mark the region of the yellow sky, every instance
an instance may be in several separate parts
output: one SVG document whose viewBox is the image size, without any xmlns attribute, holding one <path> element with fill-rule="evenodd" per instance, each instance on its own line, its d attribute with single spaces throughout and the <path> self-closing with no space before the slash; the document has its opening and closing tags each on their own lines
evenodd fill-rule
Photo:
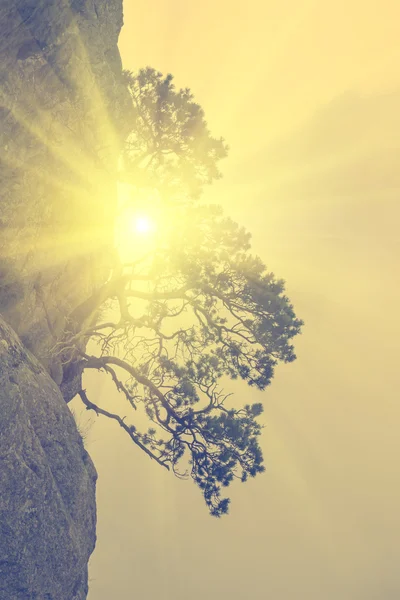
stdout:
<svg viewBox="0 0 400 600">
<path fill-rule="evenodd" d="M 190 87 L 204 110 L 213 135 L 225 137 L 232 150 L 222 166 L 225 177 L 207 192 L 206 199 L 224 203 L 225 210 L 253 232 L 253 245 L 272 271 L 284 278 L 298 315 L 306 321 L 303 335 L 296 342 L 298 361 L 280 368 L 270 388 L 263 395 L 251 391 L 252 398 L 265 402 L 263 443 L 267 472 L 248 484 L 232 486 L 231 515 L 218 521 L 209 517 L 199 492 L 191 482 L 179 482 L 140 453 L 113 424 L 99 420 L 89 433 L 88 448 L 98 468 L 98 544 L 91 562 L 89 600 L 127 599 L 256 600 L 391 600 L 399 597 L 400 482 L 399 451 L 400 409 L 398 405 L 400 270 L 399 202 L 400 180 L 400 94 L 398 26 L 400 7 L 395 0 L 338 0 L 330 3 L 312 0 L 185 1 L 171 0 L 125 2 L 125 26 L 119 41 L 124 67 L 134 70 L 149 65 L 174 75 L 177 86 Z M 106 382 L 98 392 L 104 401 L 117 402 Z M 244 402 L 251 393 L 240 386 Z"/>
</svg>

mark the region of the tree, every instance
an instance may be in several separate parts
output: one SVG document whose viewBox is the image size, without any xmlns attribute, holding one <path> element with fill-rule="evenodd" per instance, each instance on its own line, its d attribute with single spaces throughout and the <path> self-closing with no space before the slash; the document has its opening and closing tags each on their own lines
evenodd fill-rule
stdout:
<svg viewBox="0 0 400 600">
<path fill-rule="evenodd" d="M 159 231 L 151 251 L 125 264 L 118 264 L 109 280 L 71 313 L 69 332 L 57 350 L 65 366 L 64 377 L 68 381 L 68 373 L 81 376 L 86 369 L 102 370 L 109 374 L 117 388 L 135 410 L 142 409 L 148 421 L 144 428 L 125 422 L 125 418 L 96 406 L 80 386 L 77 390 L 86 407 L 117 421 L 135 443 L 154 460 L 180 477 L 190 475 L 203 492 L 205 501 L 212 515 L 220 516 L 228 511 L 229 499 L 221 497 L 221 490 L 237 478 L 244 482 L 264 470 L 259 438 L 262 428 L 257 420 L 263 408 L 260 402 L 237 409 L 222 386 L 226 380 L 239 378 L 261 391 L 270 384 L 277 362 L 292 362 L 295 358 L 292 340 L 300 331 L 302 325 L 284 291 L 284 281 L 275 277 L 258 258 L 250 253 L 250 235 L 230 219 L 215 205 L 201 205 L 197 199 L 203 185 L 218 177 L 217 161 L 227 153 L 224 142 L 210 137 L 201 108 L 194 103 L 189 90 L 174 91 L 170 76 L 165 77 L 152 69 L 144 69 L 137 75 L 125 74 L 137 112 L 125 157 L 129 176 L 146 173 L 145 181 L 135 178 L 135 185 L 153 186 L 162 191 L 163 205 L 160 220 L 165 224 Z"/>
<path fill-rule="evenodd" d="M 227 486 L 236 476 L 243 481 L 264 470 L 258 438 L 262 429 L 256 419 L 262 412 L 262 404 L 247 405 L 239 410 L 228 405 L 228 396 L 221 388 L 221 378 L 241 379 L 261 390 L 270 384 L 277 361 L 291 362 L 296 358 L 291 342 L 303 323 L 295 317 L 292 305 L 284 294 L 284 282 L 267 271 L 260 259 L 250 254 L 250 235 L 228 218 L 224 218 L 220 208 L 213 206 L 188 206 L 180 210 L 179 228 L 162 236 L 153 252 L 138 261 L 123 265 L 111 280 L 72 313 L 71 320 L 75 325 L 75 331 L 64 346 L 64 362 L 70 362 L 79 341 L 97 340 L 94 352 L 78 351 L 80 369 L 101 369 L 110 374 L 115 384 L 134 408 L 141 403 L 152 426 L 144 433 L 92 403 L 81 389 L 81 398 L 87 407 L 117 419 L 135 443 L 161 465 L 183 476 L 178 465 L 188 457 L 190 474 L 202 490 L 211 514 L 218 516 L 228 511 L 228 500 L 220 497 L 221 487 Z M 105 319 L 93 323 L 93 314 L 107 306 Z"/>
<path fill-rule="evenodd" d="M 169 74 L 165 77 L 159 72 L 147 66 L 136 74 L 124 70 L 124 78 L 131 95 L 134 109 L 131 133 L 128 137 L 123 157 L 124 167 L 123 175 L 125 180 L 157 189 L 169 197 L 180 198 L 186 202 L 188 198 L 194 199 L 200 196 L 203 186 L 222 176 L 218 168 L 218 162 L 227 155 L 228 148 L 223 139 L 216 139 L 211 136 L 204 118 L 204 112 L 198 104 L 193 101 L 193 96 L 189 89 L 176 90 L 173 82 L 173 76 Z"/>
</svg>

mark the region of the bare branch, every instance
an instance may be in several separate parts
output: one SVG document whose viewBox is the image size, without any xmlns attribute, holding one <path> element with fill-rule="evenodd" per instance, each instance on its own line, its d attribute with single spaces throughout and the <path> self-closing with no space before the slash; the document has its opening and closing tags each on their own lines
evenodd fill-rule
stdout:
<svg viewBox="0 0 400 600">
<path fill-rule="evenodd" d="M 169 466 L 164 462 L 162 461 L 147 448 L 142 444 L 132 430 L 130 426 L 126 425 L 123 418 L 118 415 L 109 412 L 101 408 L 95 404 L 89 401 L 85 390 L 80 390 L 79 395 L 83 403 L 84 403 L 88 410 L 94 410 L 97 415 L 101 414 L 111 419 L 116 420 L 119 424 L 128 434 L 135 444 L 139 446 L 150 458 L 154 460 L 159 464 L 168 470 L 169 470 Z"/>
</svg>

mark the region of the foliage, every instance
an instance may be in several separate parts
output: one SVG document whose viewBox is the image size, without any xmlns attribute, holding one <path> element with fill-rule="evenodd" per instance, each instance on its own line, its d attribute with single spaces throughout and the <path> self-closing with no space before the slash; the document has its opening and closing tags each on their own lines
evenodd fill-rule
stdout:
<svg viewBox="0 0 400 600">
<path fill-rule="evenodd" d="M 228 218 L 215 206 L 186 206 L 176 217 L 180 225 L 161 236 L 155 250 L 141 261 L 124 266 L 118 275 L 108 283 L 85 304 L 86 314 L 115 299 L 109 318 L 84 331 L 85 338 L 97 341 L 98 353 L 81 353 L 83 369 L 103 369 L 111 375 L 117 387 L 134 407 L 142 405 L 152 426 L 142 433 L 135 427 L 124 427 L 135 442 L 160 464 L 173 470 L 179 477 L 189 474 L 202 490 L 211 514 L 217 516 L 227 512 L 229 500 L 221 497 L 221 488 L 229 485 L 235 477 L 245 481 L 264 470 L 258 438 L 262 429 L 256 419 L 262 412 L 262 404 L 247 405 L 241 409 L 231 408 L 221 386 L 221 378 L 241 379 L 262 391 L 269 384 L 278 361 L 290 362 L 296 359 L 291 341 L 303 323 L 295 317 L 292 305 L 284 294 L 284 283 L 267 270 L 259 258 L 250 254 L 249 234 Z M 107 415 L 81 395 L 88 407 Z M 179 470 L 186 460 L 186 473 Z"/>
<path fill-rule="evenodd" d="M 202 108 L 193 101 L 193 96 L 188 88 L 176 90 L 170 73 L 165 77 L 154 69 L 148 67 L 135 74 L 129 71 L 124 71 L 124 77 L 132 98 L 134 108 L 131 132 L 127 140 L 124 155 L 125 178 L 136 185 L 146 185 L 157 189 L 174 197 L 198 198 L 204 185 L 210 183 L 221 176 L 217 163 L 226 156 L 228 149 L 222 138 L 216 139 L 210 135 Z"/>
<path fill-rule="evenodd" d="M 112 278 L 70 314 L 71 330 L 61 349 L 62 360 L 80 374 L 87 369 L 103 370 L 111 376 L 115 385 L 134 409 L 142 408 L 148 420 L 145 428 L 126 423 L 125 419 L 92 403 L 82 388 L 79 393 L 86 407 L 117 421 L 136 444 L 159 464 L 181 477 L 191 476 L 201 490 L 212 516 L 220 516 L 228 511 L 229 499 L 221 496 L 221 490 L 237 478 L 244 482 L 264 470 L 259 438 L 262 428 L 257 420 L 263 409 L 261 403 L 235 408 L 221 386 L 226 379 L 241 379 L 254 388 L 264 390 L 270 383 L 278 361 L 291 362 L 296 358 L 291 340 L 300 332 L 301 324 L 284 292 L 284 282 L 268 271 L 260 259 L 250 253 L 250 235 L 230 219 L 225 217 L 219 207 L 200 205 L 197 201 L 203 187 L 220 176 L 216 163 L 228 152 L 224 140 L 211 137 L 201 109 L 188 89 L 176 91 L 170 75 L 164 77 L 154 69 L 145 68 L 136 75 L 128 71 L 124 74 L 134 105 L 134 118 L 124 157 L 127 179 L 138 187 L 155 188 L 162 192 L 164 214 L 160 220 L 164 223 L 150 252 L 116 268 Z M 96 342 L 91 353 L 83 351 L 89 341 Z"/>
</svg>

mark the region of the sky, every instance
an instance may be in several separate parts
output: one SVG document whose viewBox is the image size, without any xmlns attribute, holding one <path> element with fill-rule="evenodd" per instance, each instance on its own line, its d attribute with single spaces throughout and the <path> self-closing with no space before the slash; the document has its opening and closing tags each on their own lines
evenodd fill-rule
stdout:
<svg viewBox="0 0 400 600">
<path fill-rule="evenodd" d="M 85 442 L 98 470 L 98 542 L 90 563 L 89 600 L 119 599 L 208 600 L 266 600 L 391 600 L 400 596 L 400 519 L 400 452 L 398 391 L 400 276 L 400 200 L 400 92 L 398 26 L 400 8 L 396 0 L 265 0 L 126 1 L 120 48 L 124 67 L 134 71 L 147 65 L 174 75 L 177 87 L 189 87 L 204 110 L 212 135 L 225 138 L 231 150 L 221 166 L 224 177 L 207 190 L 204 200 L 222 203 L 226 212 L 252 232 L 253 249 L 279 278 L 284 278 L 297 315 L 305 321 L 302 335 L 295 339 L 297 362 L 279 367 L 271 386 L 263 393 L 237 386 L 238 403 L 264 402 L 262 445 L 267 471 L 245 484 L 232 484 L 230 515 L 217 520 L 209 516 L 198 488 L 190 481 L 180 481 L 149 460 L 115 424 L 94 416 Z M 100 404 L 119 405 L 109 381 L 89 376 L 86 383 Z M 74 400 L 77 417 L 84 422 L 87 412 Z"/>
</svg>

